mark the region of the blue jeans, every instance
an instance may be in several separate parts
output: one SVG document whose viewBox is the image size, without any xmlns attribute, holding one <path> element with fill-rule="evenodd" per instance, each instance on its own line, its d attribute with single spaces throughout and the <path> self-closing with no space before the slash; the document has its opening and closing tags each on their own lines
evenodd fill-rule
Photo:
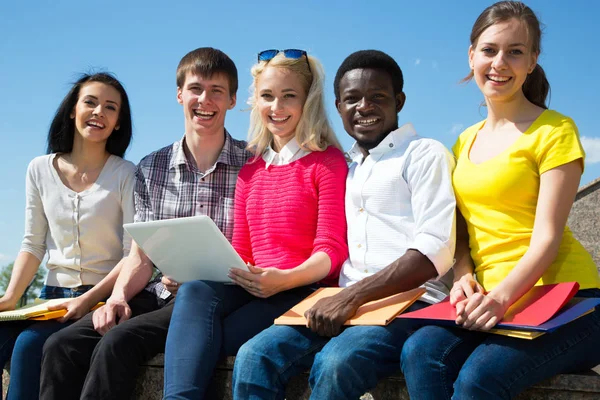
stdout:
<svg viewBox="0 0 600 400">
<path fill-rule="evenodd" d="M 561 373 L 588 370 L 600 363 L 600 306 L 595 311 L 534 340 L 526 340 L 456 328 L 436 326 L 425 326 L 413 334 L 405 344 L 401 356 L 401 365 L 411 399 L 483 399 L 487 400 L 504 399 L 511 399 L 532 385 Z M 600 290 L 596 289 L 580 290 L 577 297 L 600 297 Z"/>
<path fill-rule="evenodd" d="M 183 284 L 178 291 L 168 331 L 165 352 L 164 399 L 191 399 L 212 398 L 207 392 L 209 383 L 218 360 L 223 357 L 236 354 L 240 346 L 264 329 L 272 325 L 274 319 L 281 315 L 314 291 L 309 287 L 302 287 L 279 293 L 266 299 L 257 298 L 238 286 L 206 281 L 194 281 Z"/>
<path fill-rule="evenodd" d="M 2 322 L 0 326 L 0 366 L 3 367 L 9 359 L 11 360 L 10 369 L 10 382 L 7 399 L 24 400 L 39 398 L 39 387 L 41 368 L 42 349 L 47 338 L 54 333 L 71 324 L 71 322 L 61 323 L 53 320 L 47 321 L 25 321 L 18 321 Z M 45 299 L 76 297 L 88 290 L 91 286 L 81 287 L 73 289 L 49 286 L 44 286 L 40 293 L 40 298 Z"/>
<path fill-rule="evenodd" d="M 283 399 L 285 395 L 285 387 L 290 378 L 312 367 L 310 374 L 311 399 L 345 400 L 358 398 L 376 385 L 379 379 L 390 375 L 399 369 L 398 360 L 403 343 L 411 333 L 419 327 L 413 320 L 397 319 L 387 326 L 354 326 L 346 328 L 337 336 L 332 338 L 322 337 L 305 327 L 291 326 L 272 326 L 249 341 L 240 349 L 236 358 L 233 375 L 233 399 Z M 408 309 L 414 311 L 428 305 L 418 301 Z"/>
</svg>

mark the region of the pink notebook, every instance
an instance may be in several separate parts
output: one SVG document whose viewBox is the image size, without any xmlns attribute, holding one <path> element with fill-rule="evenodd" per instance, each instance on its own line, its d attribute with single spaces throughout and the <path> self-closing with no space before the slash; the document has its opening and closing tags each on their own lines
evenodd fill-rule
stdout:
<svg viewBox="0 0 600 400">
<path fill-rule="evenodd" d="M 500 327 L 504 326 L 508 327 L 513 325 L 534 327 L 542 324 L 547 321 L 561 309 L 575 295 L 579 288 L 579 284 L 576 282 L 563 283 L 539 286 L 535 286 L 520 299 L 509 308 L 502 321 L 498 326 Z M 399 315 L 398 318 L 409 318 L 454 321 L 456 318 L 455 308 L 451 305 L 448 297 L 445 300 L 437 304 L 412 312 Z"/>
</svg>

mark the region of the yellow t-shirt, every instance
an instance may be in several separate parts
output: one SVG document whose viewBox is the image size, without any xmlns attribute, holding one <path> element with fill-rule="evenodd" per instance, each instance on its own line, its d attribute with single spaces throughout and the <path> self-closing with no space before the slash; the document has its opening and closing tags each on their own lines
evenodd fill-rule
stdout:
<svg viewBox="0 0 600 400">
<path fill-rule="evenodd" d="M 549 170 L 584 157 L 584 152 L 579 139 L 576 125 L 571 119 L 555 111 L 545 110 L 523 134 L 507 149 L 498 155 L 480 164 L 473 164 L 469 158 L 470 149 L 478 131 L 483 127 L 485 120 L 470 127 L 462 133 L 453 148 L 457 163 L 453 175 L 457 204 L 467 223 L 470 240 L 471 255 L 475 265 L 477 280 L 489 291 L 501 282 L 515 266 L 528 249 L 533 230 L 541 174 Z M 566 226 L 557 257 L 535 285 L 574 281 L 579 282 L 581 289 L 600 288 L 600 279 L 595 265 L 590 255 L 574 237 Z"/>
</svg>

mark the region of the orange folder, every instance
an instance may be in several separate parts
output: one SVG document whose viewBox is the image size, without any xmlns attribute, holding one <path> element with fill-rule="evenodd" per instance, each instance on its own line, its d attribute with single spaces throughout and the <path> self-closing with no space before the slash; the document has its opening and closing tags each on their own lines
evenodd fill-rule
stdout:
<svg viewBox="0 0 600 400">
<path fill-rule="evenodd" d="M 346 325 L 376 325 L 383 326 L 388 324 L 399 314 L 409 307 L 425 293 L 425 288 L 417 288 L 412 290 L 367 303 L 360 307 L 355 315 L 343 324 Z M 341 288 L 320 288 L 312 294 L 274 321 L 276 325 L 304 325 L 308 324 L 303 314 L 321 299 L 335 295 L 345 289 Z"/>
<path fill-rule="evenodd" d="M 50 311 L 49 310 L 44 312 L 44 313 L 28 318 L 28 320 L 36 320 L 34 321 L 48 320 L 57 319 L 63 316 L 67 313 L 67 309 L 62 309 L 58 310 Z M 100 302 L 94 306 L 90 311 L 93 311 L 105 304 L 104 302 Z"/>
</svg>

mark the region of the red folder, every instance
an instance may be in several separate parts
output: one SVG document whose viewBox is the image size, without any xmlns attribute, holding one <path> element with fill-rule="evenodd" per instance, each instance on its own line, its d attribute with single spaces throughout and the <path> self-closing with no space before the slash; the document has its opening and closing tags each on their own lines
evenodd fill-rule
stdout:
<svg viewBox="0 0 600 400">
<path fill-rule="evenodd" d="M 509 308 L 502 321 L 495 327 L 510 327 L 515 326 L 524 327 L 528 326 L 535 327 L 542 324 L 547 321 L 562 308 L 566 305 L 569 300 L 574 297 L 579 288 L 578 282 L 568 282 L 562 283 L 534 287 Z M 437 304 L 412 312 L 399 315 L 398 318 L 412 318 L 417 319 L 455 321 L 456 317 L 455 307 L 451 305 L 448 297 L 445 300 Z"/>
</svg>

